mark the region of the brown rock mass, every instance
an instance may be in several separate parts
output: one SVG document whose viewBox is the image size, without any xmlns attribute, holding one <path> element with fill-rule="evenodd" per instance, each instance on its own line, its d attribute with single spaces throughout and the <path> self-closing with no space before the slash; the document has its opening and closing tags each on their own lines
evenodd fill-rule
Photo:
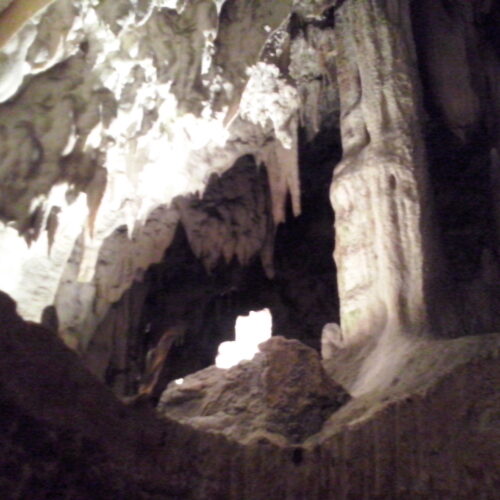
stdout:
<svg viewBox="0 0 500 500">
<path fill-rule="evenodd" d="M 298 443 L 320 430 L 325 420 L 350 399 L 348 393 L 328 376 L 322 367 L 318 354 L 312 349 L 294 340 L 288 340 L 282 337 L 274 337 L 259 345 L 260 352 L 250 361 L 244 361 L 226 370 L 215 367 L 210 367 L 185 378 L 181 384 L 171 383 L 162 396 L 158 408 L 159 413 L 209 432 L 218 432 L 244 443 L 270 441 L 277 444 Z"/>
</svg>

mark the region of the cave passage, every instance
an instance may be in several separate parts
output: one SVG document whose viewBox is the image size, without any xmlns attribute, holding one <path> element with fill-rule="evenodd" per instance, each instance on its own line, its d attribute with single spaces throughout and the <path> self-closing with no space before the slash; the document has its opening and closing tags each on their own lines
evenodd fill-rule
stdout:
<svg viewBox="0 0 500 500">
<path fill-rule="evenodd" d="M 272 334 L 298 339 L 319 351 L 322 327 L 327 323 L 339 322 L 339 313 L 335 266 L 332 258 L 333 248 L 333 214 L 328 195 L 333 169 L 341 154 L 338 129 L 325 129 L 312 140 L 307 141 L 305 131 L 301 136 L 300 171 L 302 214 L 295 218 L 288 201 L 286 222 L 274 229 L 274 277 L 268 278 L 257 255 L 246 265 L 241 265 L 234 257 L 229 263 L 220 258 L 215 267 L 208 271 L 199 258 L 194 255 L 182 224 L 178 226 L 176 234 L 161 263 L 151 267 L 145 280 L 149 288 L 141 313 L 137 331 L 128 338 L 129 349 L 127 394 L 132 394 L 151 383 L 147 375 L 148 367 L 147 357 L 163 357 L 159 378 L 155 383 L 154 398 L 158 398 L 167 383 L 213 364 L 220 344 L 234 339 L 236 317 L 269 307 L 273 320 Z M 266 185 L 265 169 L 257 165 L 252 157 L 244 157 L 220 177 L 213 176 L 206 192 L 218 192 L 217 184 L 251 175 L 261 179 Z M 210 204 L 202 208 L 217 218 L 218 207 L 235 201 L 227 192 L 225 199 L 211 199 Z M 114 385 L 112 377 L 108 377 L 107 384 Z"/>
</svg>

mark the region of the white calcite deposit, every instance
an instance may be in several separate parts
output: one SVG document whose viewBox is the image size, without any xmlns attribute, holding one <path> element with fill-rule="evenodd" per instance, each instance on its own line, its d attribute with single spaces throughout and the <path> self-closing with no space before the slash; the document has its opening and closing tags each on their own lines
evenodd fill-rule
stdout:
<svg viewBox="0 0 500 500">
<path fill-rule="evenodd" d="M 0 287 L 18 301 L 20 313 L 27 319 L 39 321 L 45 308 L 54 304 L 58 313 L 60 333 L 74 346 L 84 347 L 111 304 L 154 262 L 159 261 L 170 242 L 180 216 L 171 201 L 180 194 L 202 192 L 211 173 L 223 173 L 243 154 L 253 154 L 268 166 L 275 223 L 283 221 L 286 193 L 291 192 L 296 214 L 300 211 L 297 159 L 298 94 L 274 65 L 258 62 L 260 49 L 271 31 L 283 23 L 289 8 L 285 2 L 272 8 L 246 3 L 238 6 L 234 22 L 220 31 L 218 19 L 224 2 L 121 1 L 61 0 L 35 3 L 17 14 L 17 28 L 0 45 L 0 144 L 0 246 L 2 253 Z M 237 55 L 244 64 L 223 67 L 221 59 L 253 11 L 252 24 L 262 26 L 258 36 Z M 264 80 L 259 77 L 263 71 L 270 76 Z M 245 254 L 254 250 L 239 250 Z"/>
</svg>

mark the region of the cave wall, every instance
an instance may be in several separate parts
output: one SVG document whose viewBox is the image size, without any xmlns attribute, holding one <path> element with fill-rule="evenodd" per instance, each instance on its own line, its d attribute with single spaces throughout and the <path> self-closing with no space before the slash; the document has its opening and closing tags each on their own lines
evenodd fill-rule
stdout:
<svg viewBox="0 0 500 500">
<path fill-rule="evenodd" d="M 296 215 L 300 214 L 300 192 L 297 155 L 299 123 L 313 135 L 338 109 L 338 97 L 334 86 L 333 39 L 331 26 L 319 23 L 303 26 L 290 18 L 291 2 L 272 3 L 223 1 L 173 2 L 168 0 L 103 2 L 57 0 L 53 2 L 14 2 L 1 17 L 11 30 L 1 46 L 2 62 L 0 121 L 1 139 L 1 252 L 9 257 L 2 262 L 0 287 L 17 299 L 22 316 L 38 321 L 47 308 L 57 315 L 60 336 L 70 345 L 84 353 L 99 324 L 134 281 L 141 281 L 149 265 L 160 260 L 172 239 L 183 212 L 172 201 L 179 194 L 203 192 L 211 175 L 227 170 L 241 156 L 252 153 L 268 170 L 274 224 L 284 221 L 288 192 Z M 297 2 L 293 8 L 302 15 L 321 16 L 328 2 Z M 233 250 L 246 262 L 256 246 Z M 243 42 L 240 34 L 252 29 L 251 43 Z"/>
<path fill-rule="evenodd" d="M 2 426 L 0 454 L 0 490 L 5 498 L 23 498 L 44 499 L 61 497 L 82 498 L 248 499 L 291 498 L 329 499 L 390 498 L 443 499 L 495 498 L 499 482 L 497 421 L 499 372 L 497 335 L 476 343 L 478 338 L 431 347 L 429 362 L 420 366 L 426 375 L 424 384 L 419 376 L 399 393 L 388 391 L 355 399 L 331 417 L 321 433 L 299 446 L 278 447 L 265 440 L 244 446 L 221 435 L 211 434 L 167 420 L 161 422 L 146 408 L 132 408 L 123 405 L 81 365 L 78 357 L 50 332 L 17 316 L 13 301 L 0 292 L 0 422 Z"/>
<path fill-rule="evenodd" d="M 1 48 L 4 58 L 2 97 L 3 135 L 1 231 L 0 246 L 3 253 L 0 287 L 16 299 L 22 315 L 57 330 L 66 343 L 83 355 L 88 367 L 122 393 L 135 386 L 145 359 L 137 359 L 156 343 L 158 334 L 144 335 L 143 305 L 151 285 L 147 268 L 160 261 L 182 223 L 191 249 L 210 273 L 219 260 L 257 267 L 263 288 L 274 288 L 265 280 L 276 273 L 281 292 L 269 292 L 281 329 L 318 347 L 322 321 L 337 320 L 332 259 L 312 271 L 319 279 L 309 278 L 304 290 L 296 289 L 300 270 L 291 281 L 280 262 L 274 262 L 273 245 L 280 223 L 300 214 L 302 197 L 299 186 L 307 166 L 299 170 L 298 145 L 312 140 L 324 126 L 334 130 L 338 122 L 338 95 L 335 84 L 333 16 L 321 17 L 327 6 L 319 2 L 297 3 L 290 18 L 290 4 L 284 1 L 271 6 L 253 2 L 102 2 L 58 1 L 45 4 L 19 2 L 6 12 L 5 23 L 13 28 L 12 15 L 19 21 Z M 215 216 L 201 221 L 190 207 L 196 199 L 221 203 L 210 191 L 210 179 L 221 174 L 247 153 L 267 171 L 268 190 L 262 227 L 256 230 L 249 221 L 240 221 L 230 206 L 223 210 L 235 223 L 218 225 Z M 211 358 L 220 334 L 214 333 L 209 343 L 199 326 L 188 329 L 188 338 L 201 338 L 192 342 L 210 344 L 208 358 L 201 355 L 203 365 Z M 205 304 L 189 299 L 191 317 L 203 317 Z M 308 228 L 300 220 L 289 243 L 305 246 L 297 232 Z M 220 292 L 217 286 L 206 306 L 216 311 Z M 331 253 L 331 229 L 321 228 L 326 242 L 325 252 Z M 240 32 L 252 29 L 251 43 L 241 43 Z M 307 198 L 314 199 L 314 179 L 310 177 Z M 181 302 L 181 294 L 168 296 L 173 305 Z M 310 329 L 295 326 L 307 316 Z M 259 304 L 269 300 L 256 297 L 245 300 Z M 265 275 L 253 260 L 259 255 Z M 233 228 L 240 231 L 240 238 L 230 238 Z M 311 204 L 306 219 L 315 221 Z M 287 258 L 283 242 L 277 253 Z M 323 196 L 327 180 L 319 179 Z M 305 138 L 299 139 L 299 124 Z"/>
<path fill-rule="evenodd" d="M 165 353 L 166 363 L 160 374 L 161 381 L 154 391 L 158 397 L 168 381 L 179 378 L 214 363 L 219 343 L 234 339 L 234 327 L 237 316 L 266 307 L 270 309 L 273 319 L 273 334 L 298 339 L 319 351 L 321 334 L 324 324 L 339 321 L 339 313 L 334 264 L 331 258 L 334 243 L 332 230 L 333 215 L 328 196 L 335 159 L 339 157 L 339 141 L 330 141 L 333 131 L 329 130 L 304 146 L 300 158 L 301 197 L 302 213 L 296 218 L 289 202 L 286 222 L 275 228 L 270 209 L 270 190 L 265 168 L 257 165 L 253 156 L 242 157 L 224 175 L 212 177 L 203 196 L 180 196 L 174 201 L 186 214 L 161 262 L 151 267 L 142 281 L 137 283 L 111 308 L 91 339 L 84 358 L 87 366 L 119 394 L 134 394 L 148 377 L 145 360 L 155 352 L 159 355 L 168 338 L 173 339 Z M 211 246 L 213 233 L 225 236 L 218 239 L 219 243 L 231 248 L 252 248 L 244 242 L 250 238 L 257 247 L 246 259 L 232 257 L 231 250 L 227 259 L 217 246 Z M 198 258 L 193 249 L 204 245 Z"/>
<path fill-rule="evenodd" d="M 341 319 L 342 333 L 327 369 L 355 397 L 325 423 L 320 433 L 298 447 L 277 447 L 264 440 L 248 446 L 153 416 L 148 402 L 137 398 L 126 407 L 85 369 L 78 358 L 54 334 L 15 315 L 13 302 L 0 293 L 0 397 L 2 429 L 0 492 L 16 497 L 241 498 L 363 498 L 494 498 L 498 490 L 498 335 L 435 341 L 427 337 L 482 333 L 498 328 L 498 85 L 498 8 L 495 2 L 365 0 L 337 2 L 108 1 L 56 0 L 38 13 L 20 18 L 19 30 L 1 44 L 0 107 L 0 287 L 16 298 L 22 317 L 42 321 L 79 352 L 86 365 L 119 394 L 132 394 L 146 386 L 160 393 L 163 382 L 212 362 L 216 341 L 231 337 L 234 316 L 260 304 L 272 307 L 277 331 L 318 347 L 321 324 Z M 339 124 L 343 149 L 331 190 L 336 219 L 335 250 L 339 276 L 340 319 L 331 258 L 333 215 L 325 203 L 334 166 L 340 159 Z M 149 352 L 164 345 L 167 357 L 158 381 L 143 379 Z M 242 158 L 255 176 L 241 175 L 247 189 L 226 189 Z M 44 3 L 15 1 L 11 5 L 29 7 Z"/>
<path fill-rule="evenodd" d="M 211 322 L 221 307 L 232 311 L 223 323 L 253 304 L 272 305 L 279 332 L 318 347 L 321 323 L 341 320 L 343 342 L 390 333 L 460 334 L 490 332 L 498 327 L 498 147 L 498 48 L 494 31 L 499 8 L 491 2 L 359 2 L 193 2 L 149 1 L 92 2 L 58 0 L 51 3 L 15 2 L 2 13 L 2 20 L 21 13 L 17 27 L 2 44 L 0 127 L 1 146 L 0 251 L 0 287 L 17 299 L 22 316 L 58 329 L 60 337 L 83 355 L 94 372 L 124 393 L 137 385 L 146 352 L 162 337 L 161 328 L 180 328 L 174 347 L 180 358 L 186 325 L 170 311 L 183 295 L 163 297 L 158 331 L 148 335 L 147 302 L 170 281 L 150 264 L 169 265 L 165 252 L 180 230 L 185 232 L 186 256 L 201 273 L 214 273 L 221 281 L 202 300 L 188 299 L 198 323 Z M 212 182 L 247 154 L 266 169 L 268 195 L 255 225 L 227 201 L 242 194 L 241 187 L 211 192 Z M 317 205 L 340 158 L 339 126 L 341 130 L 342 160 L 336 168 L 330 195 L 335 211 L 335 257 L 339 278 L 340 307 L 337 303 L 334 268 L 323 255 L 334 244 L 324 229 L 333 216 L 324 205 Z M 189 346 L 201 342 L 211 354 L 218 339 L 232 333 L 228 325 L 206 342 L 200 327 L 188 328 Z M 244 307 L 219 305 L 235 293 L 231 272 L 245 276 Z M 318 258 L 310 248 L 315 240 L 323 250 Z M 216 270 L 222 261 L 239 271 Z M 209 215 L 223 197 L 226 207 Z M 331 151 L 322 158 L 329 133 Z M 252 32 L 249 44 L 241 32 Z"/>
<path fill-rule="evenodd" d="M 497 2 L 425 2 L 412 3 L 412 15 L 423 95 L 424 116 L 423 121 L 436 230 L 445 264 L 448 282 L 445 286 L 454 290 L 446 296 L 448 301 L 455 301 L 454 315 L 460 319 L 456 329 L 470 333 L 498 330 L 498 292 L 499 276 L 497 170 L 497 155 L 499 140 L 500 99 L 499 95 L 500 55 L 498 44 L 498 23 L 500 8 Z"/>
</svg>

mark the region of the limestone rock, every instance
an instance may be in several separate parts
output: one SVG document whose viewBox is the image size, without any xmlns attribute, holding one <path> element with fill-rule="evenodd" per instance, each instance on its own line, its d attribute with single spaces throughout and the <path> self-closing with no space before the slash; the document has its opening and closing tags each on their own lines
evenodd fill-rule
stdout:
<svg viewBox="0 0 500 500">
<path fill-rule="evenodd" d="M 321 430 L 300 446 L 275 446 L 260 442 L 245 446 L 224 437 L 170 421 L 155 419 L 151 412 L 124 407 L 81 366 L 77 357 L 54 336 L 36 324 L 24 322 L 15 312 L 15 303 L 0 291 L 0 490 L 3 498 L 69 498 L 88 499 L 103 498 L 200 500 L 212 498 L 266 500 L 277 498 L 306 498 L 312 500 L 332 500 L 340 498 L 492 499 L 497 497 L 499 478 L 498 418 L 500 373 L 498 359 L 500 335 L 479 336 L 444 345 L 413 352 L 420 371 L 407 370 L 403 387 L 354 397 L 328 420 Z"/>
<path fill-rule="evenodd" d="M 266 177 L 263 169 L 258 169 L 254 159 L 245 155 L 239 159 L 232 168 L 223 177 L 213 176 L 209 181 L 203 196 L 191 195 L 176 198 L 175 204 L 180 214 L 180 219 L 186 231 L 190 245 L 194 252 L 203 262 L 208 271 L 213 270 L 222 257 L 227 264 L 235 257 L 244 266 L 256 255 L 260 253 L 264 268 L 272 270 L 272 245 L 274 241 L 274 225 L 271 218 L 270 201 Z"/>
<path fill-rule="evenodd" d="M 430 274 L 423 262 L 432 247 L 427 225 L 426 180 L 423 159 L 423 147 L 418 120 L 418 91 L 412 66 L 414 57 L 409 30 L 403 28 L 408 19 L 403 6 L 394 13 L 389 2 L 345 2 L 336 13 L 337 65 L 340 98 L 342 113 L 341 123 L 343 152 L 343 160 L 336 168 L 331 189 L 331 199 L 335 214 L 336 238 L 335 259 L 337 263 L 342 331 L 347 340 L 382 333 L 421 332 L 427 320 L 427 303 L 422 294 Z M 388 29 L 396 24 L 400 29 Z"/>
<path fill-rule="evenodd" d="M 8 296 L 0 291 L 0 429 L 0 490 L 2 498 L 55 498 L 60 497 L 88 499 L 99 498 L 152 498 L 140 491 L 148 488 L 145 478 L 131 470 L 137 462 L 137 452 L 130 443 L 149 440 L 145 433 L 139 438 L 140 429 L 148 419 L 151 424 L 152 416 L 136 419 L 133 411 L 123 406 L 112 394 L 83 367 L 76 354 L 72 352 L 53 334 L 39 325 L 23 321 L 16 312 L 16 303 Z"/>
<path fill-rule="evenodd" d="M 17 299 L 21 316 L 38 322 L 45 307 L 54 306 L 58 312 L 60 335 L 83 352 L 110 308 L 152 263 L 158 262 L 171 241 L 180 215 L 171 205 L 176 196 L 204 191 L 212 173 L 222 174 L 242 155 L 251 154 L 268 167 L 275 224 L 284 220 L 287 193 L 291 192 L 295 214 L 301 212 L 297 156 L 297 114 L 306 125 L 309 114 L 300 111 L 306 90 L 301 85 L 301 101 L 288 77 L 286 65 L 279 69 L 276 61 L 262 62 L 263 48 L 272 38 L 275 51 L 282 53 L 290 41 L 286 31 L 292 1 L 267 4 L 244 2 L 102 1 L 61 1 L 13 2 L 19 4 L 18 21 L 0 36 L 0 248 L 9 258 L 0 263 L 0 289 Z M 250 244 L 242 238 L 223 247 L 224 256 L 236 254 L 245 260 L 263 245 L 252 236 Z M 334 82 L 319 88 L 313 77 L 307 101 L 331 103 L 332 99 L 319 99 Z M 263 96 L 255 77 L 262 66 L 269 72 L 272 91 Z M 252 107 L 269 101 L 273 106 L 252 116 Z M 302 45 L 291 47 L 296 62 Z M 241 37 L 241 32 L 251 32 L 253 37 Z M 34 5 L 41 8 L 32 17 Z M 316 111 L 310 120 L 317 121 Z"/>
<path fill-rule="evenodd" d="M 340 326 L 336 323 L 327 323 L 323 328 L 321 338 L 321 354 L 323 359 L 330 359 L 337 348 L 341 346 L 343 342 L 342 333 Z"/>
<path fill-rule="evenodd" d="M 220 369 L 213 366 L 185 378 L 182 384 L 172 383 L 163 394 L 158 408 L 160 413 L 206 431 L 219 432 L 242 442 L 271 442 L 278 444 L 296 443 L 321 430 L 324 421 L 350 398 L 346 391 L 327 376 L 315 351 L 295 340 L 290 340 L 277 336 L 259 345 L 260 352 L 250 361 L 241 363 L 227 370 Z"/>
</svg>

